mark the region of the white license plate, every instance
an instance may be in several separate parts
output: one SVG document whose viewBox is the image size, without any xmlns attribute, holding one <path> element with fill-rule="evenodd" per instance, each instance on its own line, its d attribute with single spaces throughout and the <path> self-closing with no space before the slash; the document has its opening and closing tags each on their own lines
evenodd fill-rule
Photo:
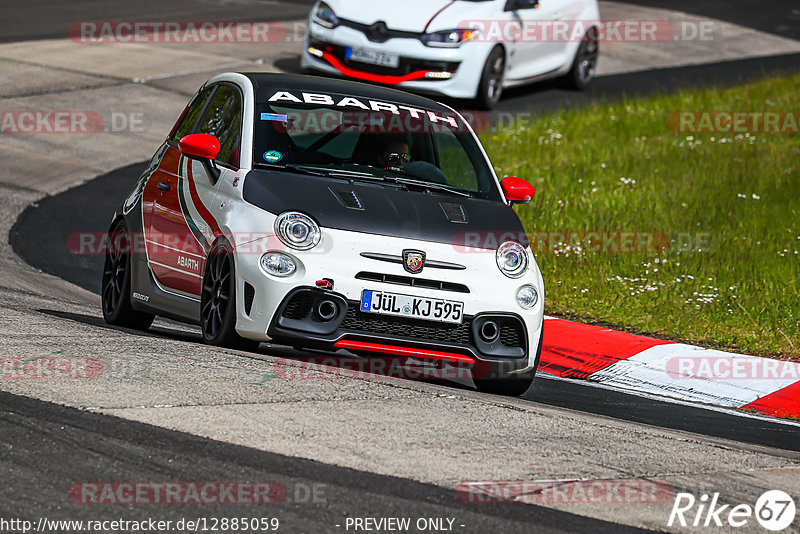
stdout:
<svg viewBox="0 0 800 534">
<path fill-rule="evenodd" d="M 398 294 L 372 290 L 363 290 L 360 308 L 361 312 L 396 316 L 442 322 L 454 324 L 461 324 L 463 320 L 464 303 L 460 302 Z"/>
<path fill-rule="evenodd" d="M 354 61 L 393 68 L 399 67 L 400 58 L 399 55 L 386 53 L 381 51 L 363 48 L 354 48 L 348 47 L 346 50 L 346 58 Z"/>
</svg>

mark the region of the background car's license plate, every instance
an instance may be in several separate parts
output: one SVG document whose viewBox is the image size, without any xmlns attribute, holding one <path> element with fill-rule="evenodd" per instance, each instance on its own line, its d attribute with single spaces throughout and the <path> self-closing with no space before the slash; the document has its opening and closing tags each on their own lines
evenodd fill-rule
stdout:
<svg viewBox="0 0 800 534">
<path fill-rule="evenodd" d="M 457 324 L 462 324 L 464 304 L 460 302 L 398 294 L 372 290 L 363 290 L 360 309 L 362 312 L 422 319 Z"/>
<path fill-rule="evenodd" d="M 381 51 L 363 48 L 356 48 L 348 47 L 346 50 L 346 57 L 351 60 L 366 63 L 393 68 L 397 68 L 399 65 L 399 55 L 386 53 Z"/>
</svg>

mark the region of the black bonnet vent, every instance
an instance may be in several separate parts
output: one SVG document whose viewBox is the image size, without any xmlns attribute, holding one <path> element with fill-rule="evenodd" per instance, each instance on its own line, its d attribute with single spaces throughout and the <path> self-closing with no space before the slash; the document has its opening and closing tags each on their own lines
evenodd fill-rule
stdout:
<svg viewBox="0 0 800 534">
<path fill-rule="evenodd" d="M 468 218 L 463 205 L 455 203 L 446 203 L 442 202 L 440 204 L 446 216 L 450 222 L 463 224 L 468 223 Z"/>
<path fill-rule="evenodd" d="M 354 191 L 350 190 L 335 189 L 331 188 L 330 190 L 341 204 L 348 209 L 364 210 L 363 204 Z"/>
</svg>

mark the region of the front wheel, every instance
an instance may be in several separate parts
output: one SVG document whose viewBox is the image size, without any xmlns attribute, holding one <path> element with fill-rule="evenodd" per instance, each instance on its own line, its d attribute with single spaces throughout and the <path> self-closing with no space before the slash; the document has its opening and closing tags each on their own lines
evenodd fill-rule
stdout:
<svg viewBox="0 0 800 534">
<path fill-rule="evenodd" d="M 563 77 L 565 85 L 569 88 L 579 90 L 585 89 L 594 78 L 596 74 L 597 66 L 599 55 L 599 45 L 596 39 L 590 35 L 585 35 L 579 47 L 570 70 L 568 74 Z"/>
<path fill-rule="evenodd" d="M 154 320 L 154 315 L 134 310 L 131 305 L 131 256 L 133 252 L 130 238 L 125 221 L 121 220 L 114 225 L 109 233 L 109 246 L 106 254 L 101 285 L 101 301 L 104 320 L 109 324 L 133 329 L 144 330 L 148 329 Z"/>
<path fill-rule="evenodd" d="M 259 342 L 245 340 L 239 336 L 235 330 L 236 320 L 236 284 L 234 260 L 232 250 L 223 242 L 214 247 L 208 255 L 205 268 L 201 296 L 201 329 L 205 342 L 215 346 L 255 350 Z"/>
<path fill-rule="evenodd" d="M 490 110 L 494 108 L 499 101 L 502 94 L 506 63 L 505 53 L 502 47 L 496 46 L 489 55 L 483 69 L 481 79 L 479 84 L 477 97 L 475 103 L 478 108 L 486 110 Z"/>
<path fill-rule="evenodd" d="M 543 336 L 540 334 L 540 339 L 537 349 L 537 353 L 533 369 L 524 375 L 510 374 L 497 376 L 497 374 L 489 378 L 480 379 L 472 377 L 476 387 L 480 392 L 508 396 L 521 396 L 529 390 L 533 383 L 540 359 L 543 345 Z"/>
</svg>

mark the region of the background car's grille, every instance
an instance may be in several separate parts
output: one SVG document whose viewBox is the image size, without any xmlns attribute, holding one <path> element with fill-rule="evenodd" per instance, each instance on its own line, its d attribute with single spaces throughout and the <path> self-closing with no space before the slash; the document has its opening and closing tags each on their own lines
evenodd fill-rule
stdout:
<svg viewBox="0 0 800 534">
<path fill-rule="evenodd" d="M 432 71 L 453 72 L 457 71 L 460 64 L 459 62 L 429 61 L 405 57 L 401 57 L 398 68 L 393 68 L 353 61 L 345 57 L 345 53 L 346 47 L 334 45 L 318 41 L 312 41 L 310 45 L 329 52 L 345 65 L 351 68 L 364 72 L 381 75 L 395 75 L 399 76 L 422 70 Z"/>
<path fill-rule="evenodd" d="M 434 323 L 425 321 L 368 314 L 357 311 L 358 303 L 351 303 L 345 318 L 340 327 L 344 330 L 376 334 L 393 335 L 413 339 L 465 344 L 471 344 L 471 319 L 467 317 L 461 325 L 451 325 L 444 323 Z"/>
<path fill-rule="evenodd" d="M 470 293 L 469 288 L 465 285 L 456 283 L 426 279 L 414 278 L 406 276 L 369 272 L 359 272 L 355 277 L 356 279 L 382 283 L 429 289 L 462 293 Z"/>
</svg>

